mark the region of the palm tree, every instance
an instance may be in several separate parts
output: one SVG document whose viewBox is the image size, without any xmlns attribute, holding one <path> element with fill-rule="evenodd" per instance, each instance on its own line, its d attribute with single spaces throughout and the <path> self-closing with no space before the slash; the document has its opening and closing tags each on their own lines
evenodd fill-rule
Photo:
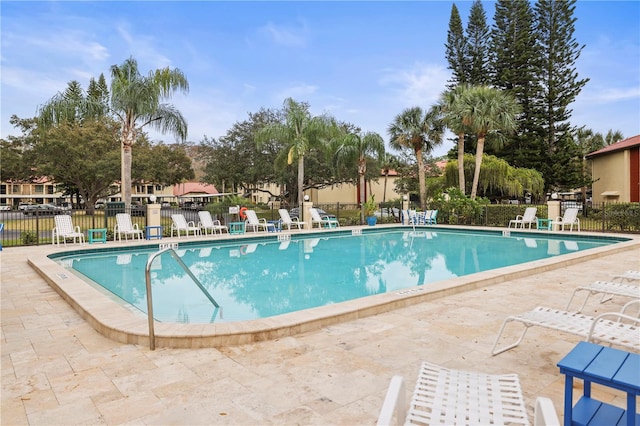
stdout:
<svg viewBox="0 0 640 426">
<path fill-rule="evenodd" d="M 424 165 L 423 152 L 430 153 L 434 147 L 440 144 L 443 132 L 438 108 L 433 107 L 428 111 L 424 112 L 420 107 L 413 107 L 405 110 L 395 117 L 394 121 L 389 125 L 388 130 L 391 146 L 397 149 L 412 149 L 416 157 L 418 172 L 420 203 L 422 210 L 426 209 L 426 186 L 424 172 Z"/>
<path fill-rule="evenodd" d="M 357 163 L 357 171 L 359 179 L 361 211 L 361 223 L 364 223 L 364 204 L 366 200 L 366 184 L 365 179 L 367 159 L 374 156 L 376 160 L 380 161 L 385 153 L 384 141 L 378 133 L 372 132 L 362 133 L 347 133 L 344 137 L 340 138 L 338 147 L 335 153 L 336 162 L 351 163 L 349 164 Z"/>
<path fill-rule="evenodd" d="M 187 94 L 189 86 L 187 79 L 179 69 L 171 69 L 167 67 L 149 72 L 148 76 L 142 76 L 138 69 L 137 61 L 130 57 L 120 66 L 115 65 L 111 67 L 111 111 L 121 124 L 121 134 L 122 164 L 121 168 L 122 186 L 122 198 L 128 208 L 131 204 L 131 179 L 132 147 L 144 126 L 149 126 L 163 133 L 169 133 L 183 141 L 187 138 L 187 123 L 181 113 L 173 106 L 161 102 L 169 98 L 177 89 Z"/>
<path fill-rule="evenodd" d="M 292 164 L 295 159 L 298 165 L 298 182 L 297 201 L 302 212 L 302 206 L 304 183 L 304 157 L 313 146 L 320 145 L 322 140 L 331 138 L 339 130 L 331 118 L 327 116 L 312 117 L 306 104 L 297 102 L 291 98 L 287 98 L 284 102 L 285 116 L 284 123 L 274 123 L 263 128 L 256 133 L 256 142 L 260 144 L 270 140 L 276 140 L 286 144 L 288 164 Z"/>
<path fill-rule="evenodd" d="M 611 128 L 604 137 L 604 140 L 605 146 L 611 145 L 624 139 L 623 133 L 618 130 L 614 131 Z"/>
<path fill-rule="evenodd" d="M 477 144 L 474 176 L 471 193 L 471 200 L 476 198 L 485 140 L 488 135 L 500 136 L 501 133 L 509 133 L 515 131 L 517 127 L 517 116 L 520 112 L 520 107 L 512 96 L 500 90 L 486 86 L 472 86 L 461 95 L 459 100 L 461 103 L 459 107 L 461 115 L 466 118 L 469 131 L 477 136 Z"/>
<path fill-rule="evenodd" d="M 464 194 L 465 190 L 464 157 L 465 136 L 470 120 L 469 116 L 464 115 L 465 110 L 462 106 L 461 97 L 469 89 L 469 85 L 464 84 L 460 84 L 447 91 L 442 93 L 438 104 L 444 123 L 451 131 L 457 135 L 458 141 L 457 147 L 458 179 L 460 191 Z"/>
<path fill-rule="evenodd" d="M 187 124 L 181 113 L 171 105 L 160 102 L 170 98 L 173 92 L 180 90 L 184 93 L 188 92 L 188 83 L 183 73 L 178 69 L 163 68 L 152 71 L 145 77 L 140 74 L 136 60 L 130 57 L 120 66 L 115 65 L 111 67 L 110 105 L 106 106 L 99 96 L 89 96 L 81 98 L 60 92 L 39 109 L 39 121 L 45 128 L 69 121 L 80 115 L 84 117 L 95 117 L 112 114 L 120 124 L 121 162 L 121 187 L 122 199 L 129 208 L 131 204 L 131 179 L 132 147 L 145 125 L 164 133 L 171 133 L 184 141 L 187 134 Z"/>
<path fill-rule="evenodd" d="M 385 153 L 382 159 L 382 170 L 385 176 L 384 181 L 383 198 L 382 203 L 386 202 L 386 195 L 388 176 L 390 171 L 397 168 L 399 163 L 398 158 L 393 155 L 389 153 Z"/>
</svg>

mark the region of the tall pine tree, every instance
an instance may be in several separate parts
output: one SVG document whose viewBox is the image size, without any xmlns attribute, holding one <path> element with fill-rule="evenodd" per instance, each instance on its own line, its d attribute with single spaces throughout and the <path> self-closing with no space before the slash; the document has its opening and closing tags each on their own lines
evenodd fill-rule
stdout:
<svg viewBox="0 0 640 426">
<path fill-rule="evenodd" d="M 462 22 L 457 8 L 454 3 L 452 6 L 447 37 L 447 43 L 445 44 L 446 52 L 446 58 L 448 62 L 448 68 L 452 71 L 452 75 L 448 88 L 450 89 L 460 84 L 467 83 L 469 79 L 469 67 L 467 62 L 466 51 L 467 42 L 463 31 Z"/>
<path fill-rule="evenodd" d="M 484 9 L 480 0 L 474 0 L 470 10 L 470 14 L 466 32 L 467 43 L 466 52 L 466 61 L 469 67 L 469 79 L 467 82 L 473 85 L 486 85 L 490 83 L 489 68 L 489 57 L 490 31 L 488 26 Z"/>
<path fill-rule="evenodd" d="M 533 32 L 533 10 L 527 0 L 497 0 L 492 31 L 492 43 L 490 47 L 492 84 L 512 94 L 519 104 L 522 112 L 518 117 L 518 129 L 516 134 L 506 140 L 504 146 L 499 150 L 494 151 L 489 148 L 487 152 L 503 158 L 516 167 L 527 168 L 535 168 L 544 160 L 541 155 L 544 151 L 541 137 L 538 134 L 533 105 L 537 97 L 538 86 L 535 82 L 536 41 Z"/>
<path fill-rule="evenodd" d="M 534 7 L 535 15 L 535 33 L 537 42 L 536 49 L 538 56 L 535 80 L 539 83 L 541 92 L 535 107 L 535 115 L 540 124 L 540 133 L 544 142 L 544 161 L 538 165 L 538 170 L 542 172 L 547 188 L 566 188 L 574 183 L 571 177 L 580 174 L 572 169 L 581 163 L 569 155 L 578 152 L 577 147 L 571 146 L 573 139 L 571 135 L 574 130 L 569 122 L 572 111 L 569 106 L 575 99 L 589 79 L 579 79 L 575 64 L 584 46 L 577 43 L 574 37 L 576 19 L 574 15 L 576 0 L 538 0 Z"/>
</svg>

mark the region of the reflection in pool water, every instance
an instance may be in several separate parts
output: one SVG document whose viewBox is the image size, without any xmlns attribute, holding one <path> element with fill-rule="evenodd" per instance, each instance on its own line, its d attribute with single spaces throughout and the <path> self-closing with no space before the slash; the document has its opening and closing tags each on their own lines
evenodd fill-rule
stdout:
<svg viewBox="0 0 640 426">
<path fill-rule="evenodd" d="M 237 321 L 267 317 L 430 283 L 460 276 L 614 243 L 612 239 L 556 239 L 534 234 L 505 236 L 495 232 L 467 232 L 439 229 L 433 232 L 387 230 L 354 236 L 344 234 L 312 238 L 308 235 L 281 242 L 274 239 L 258 241 L 203 243 L 186 245 L 176 250 L 182 259 L 222 308 L 217 310 L 169 254 L 165 253 L 154 261 L 151 272 L 155 318 L 159 321 L 197 323 Z M 130 303 L 146 313 L 145 267 L 148 257 L 156 250 L 136 248 L 114 252 L 90 253 L 56 259 Z"/>
</svg>

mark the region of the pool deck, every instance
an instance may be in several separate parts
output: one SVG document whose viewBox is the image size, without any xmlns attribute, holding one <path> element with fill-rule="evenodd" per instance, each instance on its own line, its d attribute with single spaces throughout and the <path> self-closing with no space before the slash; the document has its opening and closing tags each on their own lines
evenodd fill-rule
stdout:
<svg viewBox="0 0 640 426">
<path fill-rule="evenodd" d="M 43 256 L 52 251 L 51 246 L 7 248 L 0 252 L 1 278 L 2 380 L 1 425 L 101 424 L 223 424 L 242 425 L 265 424 L 374 424 L 392 374 L 405 375 L 409 393 L 422 359 L 450 367 L 493 373 L 519 373 L 531 422 L 535 396 L 550 396 L 561 418 L 564 380 L 555 364 L 578 342 L 580 338 L 534 327 L 519 347 L 494 357 L 489 353 L 504 317 L 542 305 L 563 309 L 575 287 L 630 269 L 640 269 L 640 238 L 635 237 L 633 243 L 624 243 L 624 248 L 612 251 L 594 249 L 589 256 L 568 255 L 560 265 L 540 264 L 537 273 L 510 271 L 506 279 L 480 281 L 470 288 L 382 313 L 277 338 L 245 344 L 196 349 L 159 348 L 152 352 L 146 344 L 119 343 L 95 331 L 27 262 L 27 257 Z M 618 309 L 627 301 L 619 296 L 601 306 L 599 297 L 591 297 L 585 311 L 589 315 Z M 596 386 L 593 392 L 598 399 L 623 407 L 627 404 L 623 394 Z"/>
</svg>

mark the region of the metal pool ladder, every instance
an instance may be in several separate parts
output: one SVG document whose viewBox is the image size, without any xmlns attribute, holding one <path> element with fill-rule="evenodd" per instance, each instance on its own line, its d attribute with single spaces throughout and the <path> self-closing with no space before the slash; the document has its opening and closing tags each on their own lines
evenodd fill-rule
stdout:
<svg viewBox="0 0 640 426">
<path fill-rule="evenodd" d="M 155 350 L 155 336 L 154 327 L 153 308 L 150 271 L 152 264 L 155 258 L 167 252 L 175 259 L 180 266 L 189 276 L 216 308 L 220 307 L 219 305 L 197 278 L 190 270 L 175 251 L 174 248 L 177 248 L 177 244 L 174 246 L 167 246 L 152 254 L 149 258 L 146 265 L 145 272 L 147 302 L 148 312 L 149 334 L 149 340 L 150 350 Z"/>
</svg>

